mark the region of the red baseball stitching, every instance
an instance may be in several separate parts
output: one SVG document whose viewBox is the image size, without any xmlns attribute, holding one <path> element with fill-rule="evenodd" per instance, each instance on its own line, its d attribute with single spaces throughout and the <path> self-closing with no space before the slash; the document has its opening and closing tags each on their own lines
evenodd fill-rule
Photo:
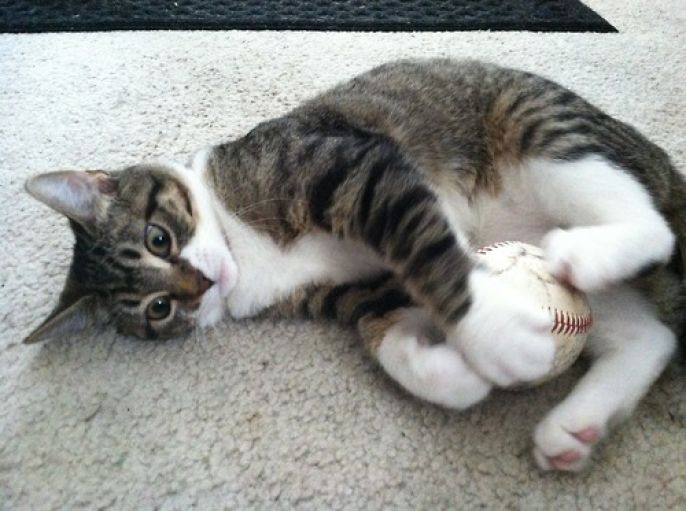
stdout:
<svg viewBox="0 0 686 511">
<path fill-rule="evenodd" d="M 571 313 L 567 311 L 562 311 L 556 308 L 547 307 L 552 312 L 554 317 L 554 322 L 551 332 L 555 334 L 572 335 L 577 335 L 586 333 L 591 329 L 593 322 L 592 314 L 581 314 Z M 481 248 L 476 251 L 477 254 L 486 254 L 496 249 L 506 246 L 512 245 L 518 243 L 513 241 L 500 241 Z"/>
<path fill-rule="evenodd" d="M 552 313 L 554 320 L 553 326 L 551 332 L 556 334 L 571 335 L 576 335 L 586 333 L 591 329 L 593 322 L 592 314 L 581 314 L 571 313 L 567 311 L 561 311 L 556 308 L 548 307 L 548 310 Z"/>
<path fill-rule="evenodd" d="M 477 254 L 485 254 L 494 250 L 501 247 L 515 244 L 517 242 L 509 241 L 503 241 L 499 242 L 496 242 L 490 245 L 481 248 L 476 251 Z"/>
</svg>

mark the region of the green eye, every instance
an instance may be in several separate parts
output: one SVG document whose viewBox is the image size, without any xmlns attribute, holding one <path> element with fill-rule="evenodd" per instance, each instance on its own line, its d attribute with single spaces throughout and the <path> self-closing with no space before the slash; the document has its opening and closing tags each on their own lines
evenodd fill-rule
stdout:
<svg viewBox="0 0 686 511">
<path fill-rule="evenodd" d="M 163 295 L 154 298 L 148 305 L 146 309 L 146 315 L 149 320 L 161 320 L 167 318 L 171 312 L 171 301 L 169 296 Z"/>
<path fill-rule="evenodd" d="M 171 238 L 168 232 L 159 226 L 154 224 L 147 224 L 145 232 L 145 243 L 148 250 L 155 255 L 162 258 L 166 258 L 169 256 L 171 249 Z"/>
</svg>

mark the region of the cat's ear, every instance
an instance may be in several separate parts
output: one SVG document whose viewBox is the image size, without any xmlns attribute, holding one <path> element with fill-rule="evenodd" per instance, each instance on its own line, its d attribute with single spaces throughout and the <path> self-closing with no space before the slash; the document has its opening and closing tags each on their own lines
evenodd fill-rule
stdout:
<svg viewBox="0 0 686 511">
<path fill-rule="evenodd" d="M 117 189 L 117 183 L 110 174 L 103 171 L 58 171 L 38 175 L 31 178 L 25 184 L 26 190 L 35 198 L 80 224 L 89 231 L 93 228 L 97 218 L 98 208 L 102 206 L 102 200 L 114 195 Z"/>
<path fill-rule="evenodd" d="M 23 343 L 30 344 L 58 338 L 62 336 L 76 333 L 93 324 L 95 316 L 94 311 L 96 304 L 95 295 L 84 295 L 70 302 L 62 298 L 57 306 L 49 316 L 30 334 L 24 339 Z"/>
</svg>

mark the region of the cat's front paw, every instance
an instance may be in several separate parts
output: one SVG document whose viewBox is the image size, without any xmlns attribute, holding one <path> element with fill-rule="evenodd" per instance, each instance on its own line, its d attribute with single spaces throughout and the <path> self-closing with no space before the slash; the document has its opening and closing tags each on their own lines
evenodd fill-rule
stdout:
<svg viewBox="0 0 686 511">
<path fill-rule="evenodd" d="M 460 322 L 453 333 L 449 338 L 464 354 L 469 363 L 485 378 L 500 386 L 506 387 L 519 383 L 537 380 L 551 370 L 555 352 L 555 345 L 551 335 L 552 320 L 546 311 L 529 300 L 526 296 L 512 288 L 485 271 L 477 270 L 471 275 L 472 305 L 468 313 Z"/>
<path fill-rule="evenodd" d="M 553 410 L 536 428 L 534 435 L 534 458 L 541 469 L 576 472 L 582 470 L 588 463 L 595 444 L 604 436 L 605 428 L 601 426 L 599 421 L 588 420 L 580 422 L 579 418 L 574 416 L 567 416 L 563 410 Z"/>
<path fill-rule="evenodd" d="M 604 248 L 607 240 L 598 237 L 602 232 L 597 230 L 578 228 L 570 230 L 556 229 L 547 234 L 543 239 L 541 243 L 548 265 L 548 269 L 557 279 L 585 292 L 599 291 L 609 286 L 621 277 L 624 272 L 621 267 L 621 261 L 617 260 L 610 251 Z"/>
</svg>

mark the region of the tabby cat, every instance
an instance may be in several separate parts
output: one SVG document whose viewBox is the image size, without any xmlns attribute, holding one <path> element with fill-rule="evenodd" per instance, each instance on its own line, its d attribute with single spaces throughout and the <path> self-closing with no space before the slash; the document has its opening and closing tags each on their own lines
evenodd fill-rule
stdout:
<svg viewBox="0 0 686 511">
<path fill-rule="evenodd" d="M 91 323 L 114 325 L 121 333 L 151 339 L 183 335 L 192 329 L 216 323 L 226 312 L 236 320 L 264 312 L 336 319 L 356 327 L 370 352 L 393 379 L 419 398 L 462 410 L 484 399 L 494 386 L 505 387 L 539 378 L 550 369 L 554 350 L 549 316 L 475 262 L 473 248 L 511 238 L 544 247 L 549 267 L 557 276 L 589 294 L 596 322 L 587 349 L 593 365 L 570 395 L 544 418 L 534 432 L 534 457 L 543 469 L 580 470 L 611 423 L 630 412 L 667 365 L 684 330 L 684 249 L 686 245 L 686 183 L 663 151 L 629 126 L 610 117 L 565 88 L 533 74 L 473 61 L 398 61 L 374 69 L 308 101 L 286 115 L 258 125 L 244 137 L 199 151 L 186 166 L 174 163 L 139 164 L 117 171 L 63 171 L 39 175 L 26 182 L 30 194 L 68 217 L 76 239 L 71 267 L 56 309 L 25 341 L 33 342 L 74 332 Z"/>
</svg>

